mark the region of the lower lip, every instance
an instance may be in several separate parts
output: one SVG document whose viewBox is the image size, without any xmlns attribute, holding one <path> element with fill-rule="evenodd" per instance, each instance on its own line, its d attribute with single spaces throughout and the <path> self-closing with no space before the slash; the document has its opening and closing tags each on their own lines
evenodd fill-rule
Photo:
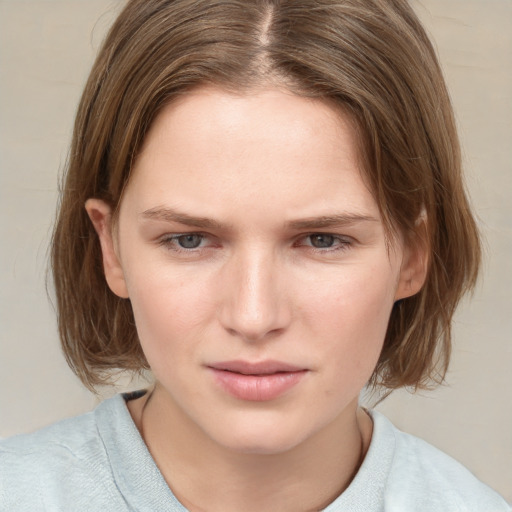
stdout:
<svg viewBox="0 0 512 512">
<path fill-rule="evenodd" d="M 284 394 L 298 384 L 303 378 L 307 372 L 307 370 L 260 375 L 249 375 L 212 368 L 216 380 L 224 390 L 238 399 L 250 401 L 268 401 L 279 397 Z"/>
</svg>

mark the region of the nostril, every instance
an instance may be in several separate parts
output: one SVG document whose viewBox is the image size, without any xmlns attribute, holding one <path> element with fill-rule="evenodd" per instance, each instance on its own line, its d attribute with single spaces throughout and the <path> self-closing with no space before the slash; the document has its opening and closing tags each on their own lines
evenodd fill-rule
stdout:
<svg viewBox="0 0 512 512">
<path fill-rule="evenodd" d="M 237 252 L 223 269 L 222 280 L 222 293 L 219 299 L 220 303 L 219 318 L 223 328 L 231 336 L 235 336 L 245 341 L 254 342 L 273 338 L 285 329 L 291 316 L 289 310 L 290 305 L 283 285 L 282 276 L 279 276 L 279 261 L 275 261 L 267 245 L 259 250 L 253 246 L 251 251 L 245 251 Z"/>
</svg>

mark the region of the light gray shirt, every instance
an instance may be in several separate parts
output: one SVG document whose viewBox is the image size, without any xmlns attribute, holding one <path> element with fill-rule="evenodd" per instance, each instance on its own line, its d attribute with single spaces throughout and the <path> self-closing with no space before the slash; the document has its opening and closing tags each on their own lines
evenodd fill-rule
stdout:
<svg viewBox="0 0 512 512">
<path fill-rule="evenodd" d="M 60 422 L 32 434 L 16 436 L 0 442 L 0 512 L 19 512 L 60 511 L 85 512 L 103 511 L 114 512 L 138 511 L 157 512 L 185 512 L 186 510 L 174 496 L 152 458 L 131 417 L 122 394 L 102 402 L 93 412 Z M 478 480 L 460 464 L 424 441 L 398 430 L 380 413 L 373 411 L 374 430 L 369 450 L 356 476 L 348 488 L 324 510 L 330 512 L 509 512 L 510 508 L 500 496 Z"/>
</svg>

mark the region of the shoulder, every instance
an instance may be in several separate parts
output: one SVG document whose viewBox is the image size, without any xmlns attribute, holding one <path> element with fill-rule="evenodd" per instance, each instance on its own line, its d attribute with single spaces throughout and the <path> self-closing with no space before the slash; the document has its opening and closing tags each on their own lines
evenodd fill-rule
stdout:
<svg viewBox="0 0 512 512">
<path fill-rule="evenodd" d="M 376 442 L 380 436 L 395 444 L 387 478 L 385 498 L 386 510 L 411 512 L 415 511 L 472 512 L 510 512 L 510 508 L 501 496 L 476 478 L 467 468 L 443 452 L 421 439 L 398 430 L 382 414 L 372 413 L 377 430 Z"/>
<path fill-rule="evenodd" d="M 0 510 L 62 510 L 61 503 L 72 502 L 75 510 L 85 510 L 95 500 L 95 496 L 110 494 L 112 476 L 109 463 L 95 419 L 95 413 L 91 412 L 75 418 L 67 419 L 33 433 L 20 435 L 0 441 Z M 79 503 L 86 497 L 90 503 Z"/>
<path fill-rule="evenodd" d="M 0 453 L 3 461 L 5 457 L 19 458 L 43 456 L 49 452 L 63 452 L 61 453 L 80 451 L 84 445 L 94 438 L 95 428 L 94 413 L 86 413 L 84 415 L 64 420 L 29 434 L 20 434 L 0 441 Z"/>
</svg>

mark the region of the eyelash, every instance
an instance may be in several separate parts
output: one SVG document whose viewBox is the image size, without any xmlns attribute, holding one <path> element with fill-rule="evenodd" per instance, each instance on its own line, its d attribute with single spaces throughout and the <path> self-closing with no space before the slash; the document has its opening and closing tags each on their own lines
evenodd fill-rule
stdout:
<svg viewBox="0 0 512 512">
<path fill-rule="evenodd" d="M 159 245 L 178 253 L 195 253 L 203 249 L 202 247 L 198 246 L 199 247 L 190 248 L 180 247 L 177 242 L 180 238 L 185 237 L 193 237 L 197 236 L 202 238 L 201 243 L 208 238 L 208 235 L 202 233 L 194 232 L 188 233 L 181 233 L 169 235 L 166 235 L 159 240 Z"/>
<path fill-rule="evenodd" d="M 310 242 L 312 237 L 327 237 L 332 238 L 336 245 L 328 247 L 315 247 L 311 244 L 294 244 L 295 246 L 302 247 L 308 247 L 317 252 L 323 253 L 330 252 L 345 251 L 349 249 L 353 241 L 349 237 L 328 233 L 319 232 L 316 232 L 303 235 L 296 240 L 298 241 L 306 239 L 310 239 Z"/>
<path fill-rule="evenodd" d="M 348 237 L 329 233 L 317 232 L 305 234 L 298 236 L 293 244 L 294 247 L 305 247 L 310 249 L 316 253 L 322 253 L 322 254 L 348 250 L 353 243 L 352 239 Z M 167 249 L 176 253 L 182 253 L 191 255 L 210 248 L 201 246 L 188 248 L 178 245 L 178 240 L 183 237 L 201 237 L 200 245 L 209 238 L 208 234 L 197 232 L 190 232 L 188 233 L 179 233 L 170 235 L 166 235 L 159 240 L 159 245 Z M 326 247 L 315 247 L 311 244 L 300 243 L 300 241 L 310 239 L 310 243 L 312 237 L 329 237 L 333 239 L 334 246 Z"/>
</svg>

